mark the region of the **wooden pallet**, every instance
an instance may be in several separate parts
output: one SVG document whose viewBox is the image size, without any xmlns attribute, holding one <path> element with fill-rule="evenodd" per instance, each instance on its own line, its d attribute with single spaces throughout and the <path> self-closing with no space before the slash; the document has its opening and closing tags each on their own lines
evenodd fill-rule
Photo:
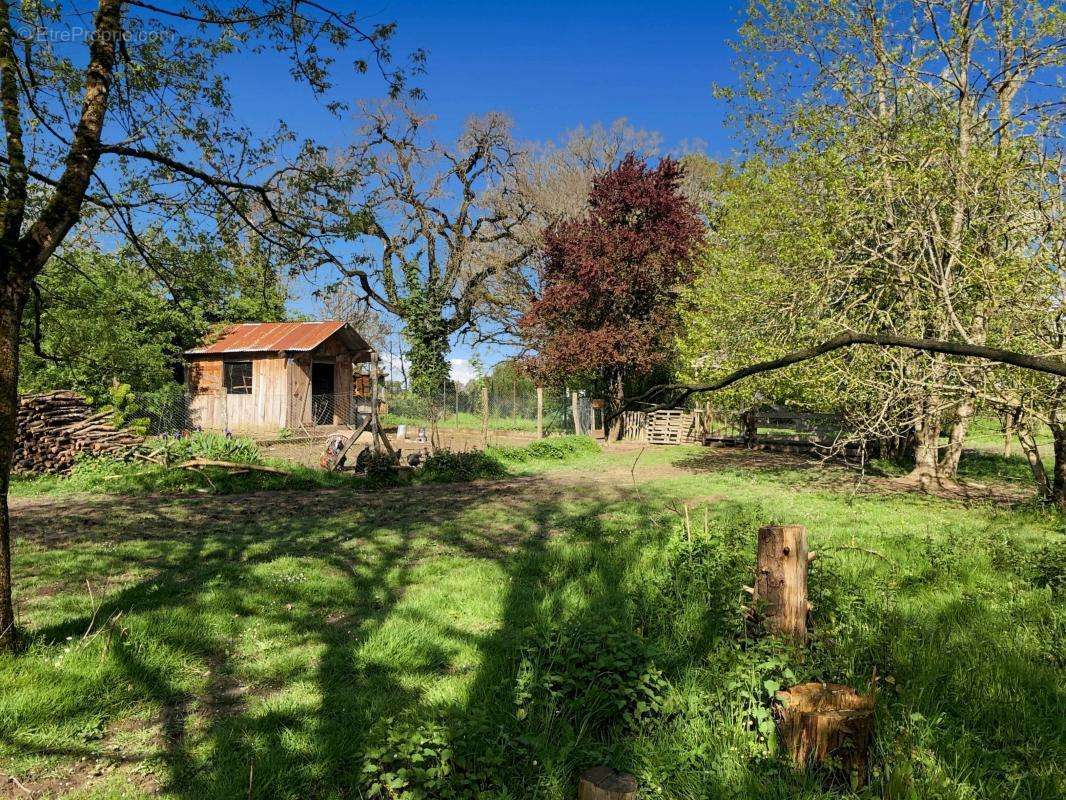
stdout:
<svg viewBox="0 0 1066 800">
<path fill-rule="evenodd" d="M 691 413 L 681 410 L 660 410 L 648 414 L 647 425 L 647 440 L 649 444 L 677 444 L 688 443 L 697 441 L 695 419 Z"/>
</svg>

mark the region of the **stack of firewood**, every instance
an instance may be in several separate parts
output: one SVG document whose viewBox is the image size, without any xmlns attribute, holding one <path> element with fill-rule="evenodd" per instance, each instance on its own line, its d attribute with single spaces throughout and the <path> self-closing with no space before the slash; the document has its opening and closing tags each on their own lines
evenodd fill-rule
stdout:
<svg viewBox="0 0 1066 800">
<path fill-rule="evenodd" d="M 55 391 L 50 393 L 22 396 L 19 403 L 13 470 L 17 472 L 39 474 L 65 474 L 72 468 L 79 452 L 97 456 L 125 457 L 143 443 L 143 438 L 128 431 L 117 428 L 110 422 L 114 414 L 110 411 L 95 412 L 84 397 L 72 391 Z"/>
</svg>

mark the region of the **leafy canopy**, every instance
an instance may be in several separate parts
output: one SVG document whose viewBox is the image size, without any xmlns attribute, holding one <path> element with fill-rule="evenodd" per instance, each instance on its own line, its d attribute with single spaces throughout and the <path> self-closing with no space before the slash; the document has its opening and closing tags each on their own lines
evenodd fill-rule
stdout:
<svg viewBox="0 0 1066 800">
<path fill-rule="evenodd" d="M 593 180 L 587 215 L 561 221 L 548 228 L 543 248 L 542 293 L 522 320 L 522 325 L 539 353 L 532 363 L 533 370 L 545 380 L 577 381 L 606 379 L 614 374 L 645 375 L 669 358 L 675 321 L 674 300 L 677 285 L 690 276 L 689 259 L 704 230 L 696 208 L 682 193 L 683 170 L 675 160 L 664 158 L 654 169 L 630 153 L 615 168 Z"/>
</svg>

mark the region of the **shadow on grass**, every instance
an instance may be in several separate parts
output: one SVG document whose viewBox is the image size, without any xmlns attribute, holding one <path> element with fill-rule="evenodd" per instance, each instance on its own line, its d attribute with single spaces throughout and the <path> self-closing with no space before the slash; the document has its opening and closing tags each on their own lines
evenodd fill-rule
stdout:
<svg viewBox="0 0 1066 800">
<path fill-rule="evenodd" d="M 74 720 L 111 719 L 123 703 L 149 707 L 162 732 L 157 744 L 164 789 L 179 797 L 341 798 L 365 796 L 364 765 L 388 733 L 442 719 L 455 752 L 480 765 L 470 770 L 494 796 L 570 798 L 578 772 L 599 762 L 634 771 L 648 787 L 676 797 L 784 797 L 817 790 L 783 771 L 751 728 L 752 702 L 741 700 L 738 679 L 759 688 L 789 663 L 798 676 L 858 683 L 875 665 L 900 679 L 902 694 L 884 699 L 890 707 L 880 749 L 892 763 L 908 763 L 917 752 L 928 761 L 908 780 L 920 797 L 940 772 L 948 783 L 989 797 L 1012 780 L 1018 796 L 1054 796 L 1056 776 L 1032 759 L 1062 750 L 1061 686 L 1033 640 L 1008 631 L 1031 623 L 1010 614 L 1048 614 L 1047 604 L 1016 609 L 1001 597 L 919 598 L 886 610 L 847 585 L 828 593 L 819 614 L 846 616 L 851 627 L 823 628 L 833 647 L 794 664 L 788 654 L 735 638 L 736 605 L 707 599 L 738 597 L 739 574 L 708 547 L 699 560 L 678 558 L 677 516 L 664 513 L 665 498 L 650 489 L 637 492 L 601 487 L 582 496 L 522 479 L 487 484 L 393 489 L 374 495 L 340 492 L 175 501 L 141 498 L 93 502 L 107 526 L 77 524 L 91 509 L 74 507 L 56 519 L 31 509 L 18 520 L 20 537 L 41 548 L 87 548 L 92 558 L 76 562 L 79 570 L 121 568 L 123 547 L 136 548 L 143 572 L 100 605 L 30 631 L 37 649 L 49 650 L 97 623 L 104 673 L 62 711 Z M 605 629 L 635 635 L 675 689 L 679 705 L 650 726 L 633 728 L 591 705 L 562 707 L 558 715 L 522 717 L 523 654 L 538 631 Z M 447 597 L 449 571 L 468 568 L 462 579 L 478 581 L 480 564 L 491 568 L 498 607 L 489 626 L 460 624 L 461 608 Z M 5 746 L 48 755 L 117 761 L 128 759 L 94 745 L 55 747 L 13 727 L 0 727 Z M 455 657 L 466 648 L 476 654 L 461 699 L 439 695 L 436 682 L 465 667 Z M 427 575 L 443 585 L 441 599 L 429 607 L 403 601 L 426 586 Z M 712 512 L 725 519 L 747 511 L 723 501 Z M 916 732 L 913 713 L 935 724 Z M 1031 775 L 1011 778 L 1020 763 L 1032 767 Z M 382 631 L 401 625 L 400 636 Z"/>
</svg>

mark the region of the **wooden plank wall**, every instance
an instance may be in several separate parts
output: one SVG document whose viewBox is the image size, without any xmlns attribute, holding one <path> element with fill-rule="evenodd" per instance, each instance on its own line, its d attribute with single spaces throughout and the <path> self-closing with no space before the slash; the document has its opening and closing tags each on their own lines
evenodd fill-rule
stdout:
<svg viewBox="0 0 1066 800">
<path fill-rule="evenodd" d="M 225 360 L 247 360 L 253 362 L 252 394 L 228 394 L 223 384 L 223 359 L 206 359 L 193 362 L 189 380 L 191 425 L 206 429 L 238 431 L 262 431 L 277 430 L 286 425 L 290 403 L 287 359 L 280 356 L 264 356 L 232 357 Z"/>
<path fill-rule="evenodd" d="M 313 359 L 310 353 L 303 353 L 289 359 L 288 369 L 289 405 L 286 426 L 292 430 L 312 423 L 311 394 L 311 367 Z"/>
</svg>

